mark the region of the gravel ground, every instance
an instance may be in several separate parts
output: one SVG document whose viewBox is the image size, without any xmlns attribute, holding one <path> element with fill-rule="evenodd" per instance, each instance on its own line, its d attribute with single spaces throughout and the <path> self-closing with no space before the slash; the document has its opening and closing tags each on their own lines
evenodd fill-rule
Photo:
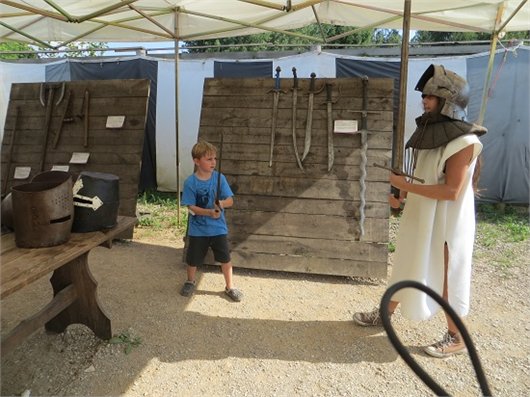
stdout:
<svg viewBox="0 0 530 397">
<path fill-rule="evenodd" d="M 98 291 L 101 304 L 112 320 L 113 332 L 129 343 L 111 344 L 96 338 L 89 329 L 81 325 L 71 325 L 64 334 L 48 335 L 43 330 L 36 332 L 11 353 L 1 359 L 1 395 L 67 396 L 424 396 L 433 394 L 402 360 L 390 343 L 384 330 L 358 327 L 350 320 L 355 311 L 373 308 L 386 289 L 386 281 L 235 269 L 236 284 L 246 294 L 242 303 L 232 303 L 222 295 L 223 279 L 217 266 L 200 270 L 197 293 L 189 300 L 177 294 L 185 276 L 185 268 L 181 265 L 182 243 L 176 238 L 170 241 L 143 238 L 138 229 L 133 242 L 117 242 L 111 250 L 97 248 L 90 255 L 91 270 L 99 284 Z M 478 248 L 474 268 L 471 314 L 465 320 L 477 349 L 493 394 L 497 396 L 530 396 L 530 366 L 528 284 L 529 277 L 528 241 L 509 246 L 513 265 L 500 271 L 490 263 L 490 258 L 504 254 L 498 247 L 490 252 Z M 392 320 L 396 331 L 419 364 L 449 393 L 456 396 L 476 396 L 481 394 L 467 354 L 442 360 L 426 357 L 420 348 L 440 338 L 444 330 L 444 318 L 441 313 L 429 321 L 417 323 L 403 319 L 398 313 Z M 2 301 L 1 324 L 3 334 L 51 298 L 49 281 L 42 280 Z"/>
</svg>

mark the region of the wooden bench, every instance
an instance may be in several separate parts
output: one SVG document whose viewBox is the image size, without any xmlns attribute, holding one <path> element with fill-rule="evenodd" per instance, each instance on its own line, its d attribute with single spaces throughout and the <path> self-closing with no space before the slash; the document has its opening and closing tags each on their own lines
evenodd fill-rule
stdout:
<svg viewBox="0 0 530 397">
<path fill-rule="evenodd" d="M 88 267 L 88 254 L 92 248 L 102 245 L 111 249 L 112 240 L 121 233 L 134 227 L 137 218 L 119 216 L 117 225 L 110 230 L 84 233 L 72 233 L 70 240 L 62 245 L 43 248 L 16 248 L 14 232 L 1 236 L 0 299 L 4 298 L 52 272 L 50 281 L 53 288 L 54 298 L 40 311 L 24 320 L 6 335 L 1 342 L 1 354 L 7 354 L 26 338 L 43 325 L 49 331 L 59 333 L 64 331 L 69 324 L 80 323 L 90 327 L 96 335 L 103 339 L 111 339 L 111 322 L 99 304 L 96 291 L 97 284 Z"/>
</svg>

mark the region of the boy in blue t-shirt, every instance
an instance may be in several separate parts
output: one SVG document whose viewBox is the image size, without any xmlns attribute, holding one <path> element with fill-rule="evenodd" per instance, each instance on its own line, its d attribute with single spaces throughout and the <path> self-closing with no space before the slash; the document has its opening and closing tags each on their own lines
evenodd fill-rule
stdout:
<svg viewBox="0 0 530 397">
<path fill-rule="evenodd" d="M 241 301 L 243 294 L 232 286 L 232 266 L 227 237 L 228 231 L 224 212 L 224 208 L 230 208 L 233 204 L 233 193 L 224 175 L 215 170 L 217 160 L 216 156 L 217 150 L 215 146 L 205 141 L 201 140 L 192 147 L 192 157 L 197 170 L 185 180 L 181 204 L 188 207 L 189 212 L 188 235 L 188 246 L 186 258 L 187 265 L 187 279 L 181 290 L 180 294 L 187 297 L 192 295 L 195 289 L 195 278 L 197 266 L 202 264 L 210 246 L 214 255 L 214 259 L 221 264 L 221 268 L 226 283 L 225 292 L 228 297 L 237 302 Z"/>
</svg>

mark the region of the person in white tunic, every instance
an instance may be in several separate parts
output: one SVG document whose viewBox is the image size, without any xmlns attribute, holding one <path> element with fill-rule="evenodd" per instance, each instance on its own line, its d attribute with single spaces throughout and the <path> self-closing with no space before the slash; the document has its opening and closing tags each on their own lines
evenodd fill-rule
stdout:
<svg viewBox="0 0 530 397">
<path fill-rule="evenodd" d="M 406 171 L 425 181 L 423 185 L 400 175 L 391 174 L 390 183 L 400 191 L 400 197 L 389 196 L 390 207 L 398 208 L 407 200 L 401 219 L 392 273 L 388 283 L 389 287 L 402 280 L 412 280 L 425 284 L 444 298 L 460 317 L 467 315 L 469 310 L 472 255 L 475 229 L 474 192 L 477 160 L 483 146 L 477 137 L 485 133 L 486 129 L 466 121 L 465 109 L 467 105 L 469 89 L 465 79 L 439 65 L 431 65 L 419 80 L 415 89 L 422 92 L 424 114 L 416 119 L 417 128 L 406 145 L 409 157 Z M 424 292 L 407 287 L 394 294 L 388 308 L 391 315 L 400 303 L 402 315 L 413 320 L 427 320 L 440 310 L 440 306 Z M 442 340 L 426 347 L 425 352 L 437 358 L 465 352 L 466 348 L 454 322 L 446 315 L 448 329 Z M 377 308 L 372 311 L 354 313 L 353 320 L 362 327 L 383 325 Z"/>
</svg>

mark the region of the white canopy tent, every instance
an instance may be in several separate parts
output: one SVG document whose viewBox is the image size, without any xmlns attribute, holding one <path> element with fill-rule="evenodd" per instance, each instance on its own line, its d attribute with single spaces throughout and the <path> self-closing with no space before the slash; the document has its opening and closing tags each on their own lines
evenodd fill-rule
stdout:
<svg viewBox="0 0 530 397">
<path fill-rule="evenodd" d="M 62 43 L 76 41 L 152 41 L 180 39 L 185 41 L 254 34 L 266 31 L 280 31 L 286 34 L 296 34 L 287 31 L 313 23 L 324 23 L 347 26 L 356 26 L 358 30 L 370 28 L 402 29 L 403 2 L 392 0 L 175 0 L 94 0 L 88 1 L 66 0 L 45 1 L 39 0 L 1 0 L 0 5 L 0 39 L 5 40 L 47 43 L 54 41 Z M 497 31 L 523 31 L 529 29 L 530 7 L 526 0 L 447 0 L 441 1 L 415 0 L 411 2 L 410 28 L 415 30 L 492 32 Z M 333 42 L 337 37 L 305 37 L 314 42 Z"/>
<path fill-rule="evenodd" d="M 404 42 L 408 43 L 408 29 L 436 31 L 470 31 L 493 33 L 490 68 L 486 72 L 482 108 L 486 106 L 488 83 L 490 79 L 497 37 L 503 31 L 521 31 L 530 29 L 530 5 L 527 0 L 447 0 L 440 2 L 429 0 L 322 0 L 115 0 L 94 0 L 88 1 L 66 0 L 45 1 L 39 0 L 0 0 L 0 41 L 17 41 L 33 43 L 52 48 L 58 48 L 68 43 L 78 41 L 164 41 L 173 40 L 177 49 L 180 41 L 247 35 L 266 31 L 279 32 L 304 38 L 313 43 L 332 43 L 344 35 L 332 37 L 312 37 L 295 33 L 290 30 L 314 23 L 356 26 L 350 33 L 365 29 L 380 28 L 403 29 Z M 397 142 L 402 142 L 403 138 L 408 50 L 406 44 L 402 49 L 401 94 Z M 175 121 L 177 180 L 177 186 L 180 172 L 179 149 L 179 121 L 177 116 Z M 175 108 L 178 109 L 179 78 L 175 78 Z M 178 51 L 175 50 L 175 76 L 178 76 Z M 484 115 L 481 111 L 479 123 Z"/>
</svg>

